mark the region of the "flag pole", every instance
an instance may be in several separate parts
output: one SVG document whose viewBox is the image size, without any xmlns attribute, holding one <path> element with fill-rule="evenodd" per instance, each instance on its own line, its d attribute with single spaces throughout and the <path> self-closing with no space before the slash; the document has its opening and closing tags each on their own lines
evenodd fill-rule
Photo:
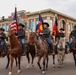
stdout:
<svg viewBox="0 0 76 75">
<path fill-rule="evenodd" d="M 54 43 L 56 43 L 56 33 L 54 36 Z M 54 18 L 55 18 L 54 22 L 56 20 L 57 16 L 57 15 L 56 13 Z"/>
</svg>

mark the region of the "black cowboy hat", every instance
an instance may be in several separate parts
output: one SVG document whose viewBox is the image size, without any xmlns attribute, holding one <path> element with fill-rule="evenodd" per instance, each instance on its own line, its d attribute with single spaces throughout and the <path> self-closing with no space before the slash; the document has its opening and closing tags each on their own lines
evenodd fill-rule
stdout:
<svg viewBox="0 0 76 75">
<path fill-rule="evenodd" d="M 72 28 L 76 28 L 76 24 L 75 26 Z"/>
<path fill-rule="evenodd" d="M 64 31 L 64 29 L 62 28 L 58 29 Z"/>
<path fill-rule="evenodd" d="M 20 23 L 17 25 L 20 26 L 25 27 L 24 24 Z"/>
<path fill-rule="evenodd" d="M 44 21 L 43 26 L 44 24 L 48 26 L 46 27 L 49 27 L 49 24 L 46 22 L 45 23 Z"/>
<path fill-rule="evenodd" d="M 5 31 L 5 29 L 4 28 L 0 28 L 1 31 Z"/>
</svg>

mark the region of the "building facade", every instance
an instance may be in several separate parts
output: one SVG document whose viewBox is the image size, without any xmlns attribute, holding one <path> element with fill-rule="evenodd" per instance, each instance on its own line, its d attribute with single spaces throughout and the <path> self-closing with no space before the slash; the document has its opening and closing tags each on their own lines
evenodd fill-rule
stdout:
<svg viewBox="0 0 76 75">
<path fill-rule="evenodd" d="M 58 21 L 58 29 L 62 27 L 63 29 L 64 27 L 65 31 L 66 40 L 68 40 L 69 33 L 72 31 L 74 25 L 76 25 L 76 19 L 69 16 L 56 11 L 51 9 L 45 9 L 47 10 L 43 10 L 35 12 L 27 12 L 24 10 L 19 11 L 17 12 L 18 16 L 22 21 L 25 25 L 26 23 L 26 30 L 29 31 L 29 29 L 34 32 L 36 29 L 36 25 L 38 24 L 38 20 L 39 14 L 40 13 L 42 17 L 44 22 L 48 22 L 50 25 L 49 29 L 50 28 L 51 31 L 54 24 L 55 19 L 55 15 L 57 15 Z M 0 27 L 2 27 L 7 31 L 8 31 L 9 25 L 10 25 L 12 21 L 13 14 L 12 12 L 10 16 L 7 17 L 9 18 L 5 18 L 4 21 L 1 21 L 0 19 Z"/>
</svg>

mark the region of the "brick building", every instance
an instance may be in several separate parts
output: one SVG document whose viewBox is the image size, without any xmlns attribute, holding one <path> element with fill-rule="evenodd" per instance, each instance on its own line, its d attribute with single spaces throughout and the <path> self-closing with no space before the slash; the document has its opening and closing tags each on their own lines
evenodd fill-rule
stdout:
<svg viewBox="0 0 76 75">
<path fill-rule="evenodd" d="M 44 22 L 48 22 L 50 25 L 49 29 L 50 28 L 51 31 L 52 29 L 52 27 L 54 23 L 55 17 L 55 13 L 57 15 L 58 21 L 58 29 L 62 27 L 63 28 L 65 29 L 65 36 L 67 37 L 67 41 L 68 39 L 69 33 L 71 32 L 73 27 L 76 23 L 76 19 L 74 18 L 59 12 L 51 9 L 45 9 L 47 10 L 43 10 L 34 12 L 27 12 L 24 10 L 19 11 L 17 12 L 18 16 L 22 21 L 22 22 L 26 24 L 26 26 L 27 32 L 29 27 L 32 31 L 35 31 L 36 27 L 37 23 L 38 25 L 38 21 L 39 13 L 40 13 L 44 21 Z M 0 27 L 6 28 L 5 29 L 7 32 L 9 27 L 9 26 L 11 23 L 13 15 L 13 14 L 12 12 L 10 16 L 7 17 L 9 18 L 5 18 L 4 21 L 0 20 Z"/>
</svg>

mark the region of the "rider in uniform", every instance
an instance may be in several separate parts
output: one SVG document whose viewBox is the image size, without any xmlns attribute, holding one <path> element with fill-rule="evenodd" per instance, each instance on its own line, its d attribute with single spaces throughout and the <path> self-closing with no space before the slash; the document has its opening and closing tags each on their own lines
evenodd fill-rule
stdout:
<svg viewBox="0 0 76 75">
<path fill-rule="evenodd" d="M 65 36 L 64 32 L 63 34 L 64 29 L 62 28 L 58 29 L 61 31 L 58 33 L 58 39 L 66 37 Z"/>
<path fill-rule="evenodd" d="M 4 55 L 5 51 L 5 45 L 6 43 L 5 42 L 6 36 L 4 32 L 5 30 L 2 28 L 0 28 L 0 44 L 2 48 L 3 52 Z"/>
<path fill-rule="evenodd" d="M 58 41 L 60 38 L 64 38 L 65 36 L 64 32 L 63 34 L 64 29 L 62 28 L 58 29 L 60 30 L 58 34 L 57 36 L 56 34 L 55 38 L 57 39 L 56 42 L 57 40 L 56 45 L 57 46 L 58 45 Z"/>
<path fill-rule="evenodd" d="M 69 43 L 70 49 L 72 44 L 76 38 L 76 26 L 72 27 L 74 28 L 71 32 L 69 38 L 70 42 Z"/>
<path fill-rule="evenodd" d="M 48 29 L 49 25 L 46 21 L 44 24 L 43 22 L 43 33 L 41 33 L 46 40 L 52 50 L 53 50 L 53 46 L 52 42 L 50 38 L 50 31 L 49 27 Z"/>
<path fill-rule="evenodd" d="M 24 26 L 21 22 L 18 26 L 18 31 L 17 36 L 22 45 L 23 53 L 25 54 L 26 53 L 25 40 L 25 32 L 24 28 L 23 30 Z"/>
</svg>

